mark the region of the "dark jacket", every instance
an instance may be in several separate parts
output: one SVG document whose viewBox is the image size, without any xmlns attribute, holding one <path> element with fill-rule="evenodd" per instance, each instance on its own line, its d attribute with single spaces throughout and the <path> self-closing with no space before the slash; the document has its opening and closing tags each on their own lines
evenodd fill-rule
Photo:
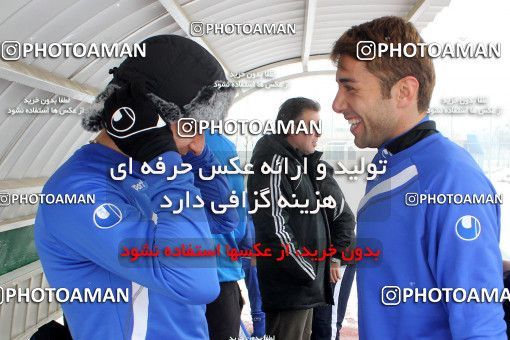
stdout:
<svg viewBox="0 0 510 340">
<path fill-rule="evenodd" d="M 274 135 L 266 135 L 260 139 L 254 149 L 251 161 L 254 173 L 248 177 L 248 189 L 250 208 L 254 209 L 256 200 L 261 201 L 260 192 L 269 189 L 267 196 L 271 204 L 268 208 L 260 208 L 253 214 L 256 242 L 262 243 L 262 249 L 271 248 L 273 257 L 257 257 L 257 267 L 264 312 L 288 310 L 306 309 L 328 304 L 334 304 L 329 282 L 330 261 L 319 261 L 306 257 L 295 255 L 295 251 L 305 248 L 313 251 L 318 250 L 320 255 L 331 244 L 325 210 L 321 209 L 316 214 L 302 214 L 299 208 L 279 208 L 277 202 L 283 195 L 290 203 L 297 199 L 301 204 L 308 198 L 310 203 L 308 210 L 313 210 L 317 207 L 318 189 L 316 169 L 322 153 L 317 152 L 307 157 L 307 173 L 296 176 L 299 167 L 304 168 L 305 158 L 282 137 Z M 278 168 L 278 162 L 284 163 L 287 157 L 289 169 L 278 174 L 262 174 L 261 168 L 265 161 L 274 169 Z M 284 257 L 282 261 L 276 261 L 285 247 L 289 248 L 289 256 Z"/>
<path fill-rule="evenodd" d="M 327 216 L 331 238 L 331 241 L 337 250 L 337 252 L 334 257 L 341 260 L 341 252 L 348 248 L 354 248 L 355 244 L 355 232 L 354 232 L 356 223 L 354 215 L 349 207 L 341 190 L 340 187 L 334 177 L 334 169 L 325 161 L 319 161 L 326 166 L 326 177 L 323 179 L 318 181 L 319 189 L 322 197 L 332 196 L 336 203 L 336 208 L 327 208 L 325 209 Z M 355 264 L 348 262 L 342 261 L 342 265 L 351 264 Z"/>
</svg>

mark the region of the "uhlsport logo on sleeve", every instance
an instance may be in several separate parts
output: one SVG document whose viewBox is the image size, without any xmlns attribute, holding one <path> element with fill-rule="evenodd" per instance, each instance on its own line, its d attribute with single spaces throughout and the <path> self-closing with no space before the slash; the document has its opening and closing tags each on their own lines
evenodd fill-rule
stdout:
<svg viewBox="0 0 510 340">
<path fill-rule="evenodd" d="M 459 218 L 456 223 L 455 229 L 457 236 L 461 239 L 466 241 L 470 241 L 474 240 L 478 238 L 481 232 L 481 226 L 480 221 L 475 217 L 470 215 L 466 215 Z"/>
<path fill-rule="evenodd" d="M 93 220 L 96 226 L 101 229 L 108 229 L 113 227 L 119 223 L 122 219 L 122 212 L 118 207 L 113 204 L 109 203 L 104 203 L 95 209 L 93 216 Z"/>
</svg>

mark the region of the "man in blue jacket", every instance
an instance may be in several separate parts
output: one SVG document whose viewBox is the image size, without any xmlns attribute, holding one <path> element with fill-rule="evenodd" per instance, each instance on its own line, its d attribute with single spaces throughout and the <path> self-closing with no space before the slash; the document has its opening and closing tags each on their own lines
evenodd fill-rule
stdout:
<svg viewBox="0 0 510 340">
<path fill-rule="evenodd" d="M 218 276 L 220 284 L 220 293 L 217 299 L 207 305 L 206 314 L 209 331 L 210 340 L 224 340 L 238 337 L 241 320 L 241 312 L 243 303 L 239 286 L 237 281 L 242 280 L 244 276 L 241 259 L 234 261 L 227 254 L 228 249 L 239 249 L 239 244 L 246 232 L 246 221 L 247 213 L 246 208 L 241 204 L 244 191 L 244 182 L 242 174 L 228 174 L 226 177 L 230 190 L 229 195 L 236 195 L 240 203 L 236 209 L 239 217 L 239 222 L 235 229 L 231 232 L 213 235 L 214 242 L 216 246 L 220 246 L 222 251 L 220 256 L 216 257 L 218 269 Z M 225 136 L 208 130 L 205 134 L 205 143 L 217 158 L 221 166 L 226 166 L 228 170 L 234 170 L 231 160 L 240 167 L 239 159 L 233 160 L 238 156 L 235 145 Z"/>
<path fill-rule="evenodd" d="M 377 148 L 378 152 L 372 162 L 378 166 L 381 174 L 367 184 L 366 193 L 358 207 L 357 246 L 382 251 L 382 257 L 376 265 L 359 262 L 357 274 L 360 339 L 506 339 L 505 326 L 501 301 L 486 302 L 464 301 L 462 293 L 483 295 L 483 290 L 502 292 L 502 259 L 498 244 L 500 235 L 500 206 L 492 201 L 472 204 L 467 201 L 472 195 L 494 197 L 495 193 L 493 186 L 473 159 L 466 151 L 437 132 L 434 121 L 428 120 L 427 111 L 435 81 L 435 74 L 431 58 L 426 54 L 412 54 L 412 47 L 404 54 L 391 56 L 399 46 L 415 45 L 416 51 L 423 42 L 413 24 L 396 17 L 383 17 L 351 28 L 344 33 L 335 44 L 331 55 L 338 67 L 336 76 L 338 91 L 332 108 L 347 119 L 356 145 L 361 148 Z M 438 196 L 457 195 L 457 202 L 441 205 Z"/>
<path fill-rule="evenodd" d="M 114 77 L 104 92 L 98 96 L 95 108 L 84 120 L 83 126 L 90 131 L 101 131 L 91 144 L 83 146 L 52 175 L 43 189 L 44 194 L 95 194 L 95 204 L 79 206 L 59 205 L 40 205 L 35 224 L 35 240 L 44 271 L 51 287 L 72 289 L 128 290 L 131 295 L 127 301 L 114 301 L 88 303 L 68 302 L 62 305 L 73 338 L 136 339 L 209 339 L 204 306 L 218 297 L 219 289 L 215 257 L 143 256 L 133 261 L 120 255 L 126 249 L 141 249 L 146 245 L 152 250 L 175 249 L 189 245 L 213 248 L 211 233 L 231 232 L 238 224 L 237 212 L 232 208 L 222 215 L 209 213 L 211 203 L 228 203 L 229 189 L 226 179 L 218 175 L 211 181 L 198 180 L 195 175 L 201 168 L 207 175 L 218 162 L 204 142 L 204 135 L 186 138 L 179 135 L 177 121 L 181 117 L 200 119 L 224 119 L 233 94 L 227 90 L 219 90 L 214 87 L 215 80 L 226 80 L 221 66 L 207 51 L 191 40 L 177 36 L 155 36 L 144 41 L 147 52 L 145 58 L 128 58 L 119 67 L 112 70 Z M 184 208 L 178 215 L 161 205 L 169 199 L 174 202 L 185 201 L 189 192 L 190 197 L 201 197 L 205 208 Z M 124 180 L 115 180 L 111 170 L 123 169 L 121 163 L 130 164 L 129 174 L 124 170 Z M 183 161 L 192 165 L 192 172 L 174 176 Z"/>
</svg>

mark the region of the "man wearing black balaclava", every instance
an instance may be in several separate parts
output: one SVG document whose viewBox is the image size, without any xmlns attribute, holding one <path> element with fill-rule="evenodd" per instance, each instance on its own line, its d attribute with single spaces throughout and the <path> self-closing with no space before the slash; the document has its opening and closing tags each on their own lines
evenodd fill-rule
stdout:
<svg viewBox="0 0 510 340">
<path fill-rule="evenodd" d="M 206 50 L 191 40 L 177 36 L 166 35 L 145 39 L 146 57 L 127 58 L 118 68 L 112 69 L 113 79 L 96 100 L 91 111 L 83 120 L 84 129 L 101 132 L 91 143 L 80 148 L 49 178 L 42 193 L 95 195 L 95 203 L 90 205 L 40 205 L 36 218 L 35 239 L 43 268 L 51 287 L 105 292 L 109 290 L 127 289 L 130 293 L 128 301 L 116 302 L 111 301 L 89 303 L 67 302 L 62 304 L 73 338 L 80 339 L 100 338 L 208 339 L 205 305 L 217 297 L 219 289 L 215 257 L 188 258 L 175 256 L 141 256 L 133 262 L 121 255 L 123 250 L 141 248 L 146 244 L 152 249 L 168 246 L 170 250 L 191 245 L 204 249 L 211 246 L 211 233 L 230 232 L 238 223 L 236 210 L 228 208 L 225 214 L 215 215 L 208 210 L 212 202 L 218 204 L 227 203 L 230 192 L 225 177 L 217 174 L 211 181 L 204 181 L 197 175 L 200 167 L 205 174 L 211 173 L 211 166 L 219 165 L 200 134 L 190 137 L 179 136 L 179 118 L 192 118 L 196 120 L 220 120 L 224 118 L 234 94 L 231 88 L 217 87 L 216 82 L 226 80 L 221 66 Z M 178 215 L 161 206 L 165 197 L 174 202 L 185 200 L 188 192 L 190 197 L 201 197 L 204 208 L 184 208 Z M 130 163 L 130 170 L 123 180 L 115 180 L 110 172 Z M 174 176 L 183 162 L 192 164 L 192 171 Z M 159 175 L 143 171 L 143 167 L 158 170 Z"/>
</svg>

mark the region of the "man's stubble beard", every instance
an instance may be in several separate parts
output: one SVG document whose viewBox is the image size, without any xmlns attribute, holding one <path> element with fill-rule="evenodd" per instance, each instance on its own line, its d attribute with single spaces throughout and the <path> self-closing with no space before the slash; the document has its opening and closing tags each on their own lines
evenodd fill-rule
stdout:
<svg viewBox="0 0 510 340">
<path fill-rule="evenodd" d="M 377 111 L 372 121 L 369 129 L 365 123 L 363 127 L 365 140 L 363 148 L 369 147 L 370 148 L 379 148 L 382 144 L 388 140 L 392 130 L 395 128 L 397 120 L 387 102 L 387 100 L 379 99 L 374 106 L 374 110 L 371 111 Z"/>
</svg>

